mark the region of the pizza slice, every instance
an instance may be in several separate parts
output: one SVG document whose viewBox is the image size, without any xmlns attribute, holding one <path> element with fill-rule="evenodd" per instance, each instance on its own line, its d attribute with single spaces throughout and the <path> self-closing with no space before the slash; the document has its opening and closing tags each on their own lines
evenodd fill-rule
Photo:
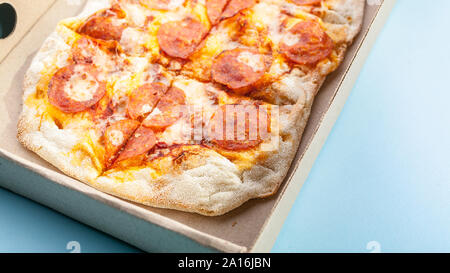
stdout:
<svg viewBox="0 0 450 273">
<path fill-rule="evenodd" d="M 228 1 L 212 0 L 208 12 L 216 24 L 198 51 L 188 58 L 180 72 L 186 75 L 204 81 L 213 81 L 225 85 L 236 93 L 276 104 L 294 104 L 304 90 L 317 92 L 325 77 L 336 69 L 342 61 L 346 49 L 358 32 L 361 25 L 364 6 L 364 1 L 355 0 L 291 1 L 272 0 L 250 1 Z M 242 9 L 230 16 L 223 16 L 217 21 L 217 6 L 238 7 L 239 2 Z"/>
<path fill-rule="evenodd" d="M 160 62 L 164 57 L 164 47 L 169 52 L 174 53 L 169 47 L 178 47 L 181 52 L 175 53 L 173 57 L 185 57 L 190 54 L 208 33 L 211 26 L 206 15 L 206 8 L 197 0 L 175 0 L 171 1 L 159 0 L 140 1 L 132 0 L 115 0 L 107 1 L 103 0 L 102 8 L 92 14 L 64 20 L 63 24 L 77 33 L 106 41 L 116 41 L 128 56 L 145 56 L 155 62 Z M 192 38 L 189 44 L 180 44 L 174 39 L 177 35 Z M 158 42 L 158 37 L 167 36 L 162 45 Z M 177 31 L 180 24 L 184 25 L 184 31 Z M 170 29 L 175 26 L 173 33 Z"/>
<path fill-rule="evenodd" d="M 101 10 L 86 18 L 66 21 L 67 25 L 77 31 L 100 39 L 118 42 L 126 54 L 144 56 L 164 66 L 170 70 L 203 81 L 213 81 L 226 86 L 237 93 L 276 104 L 294 104 L 302 91 L 294 86 L 301 85 L 316 92 L 328 74 L 335 70 L 341 62 L 347 47 L 353 40 L 360 28 L 365 1 L 357 0 L 289 0 L 254 0 L 250 1 L 230 0 L 209 0 L 204 2 L 195 0 L 151 1 L 114 0 L 108 8 Z"/>
<path fill-rule="evenodd" d="M 306 124 L 306 116 L 312 101 L 305 101 L 300 110 L 298 105 L 284 106 L 280 107 L 227 92 L 219 85 L 211 83 L 204 83 L 178 75 L 151 114 L 146 117 L 120 153 L 114 165 L 95 181 L 95 186 L 106 192 L 137 202 L 156 207 L 169 208 L 195 212 L 207 215 L 219 215 L 239 206 L 249 199 L 268 196 L 276 192 L 290 165 L 283 162 L 294 157 L 303 129 Z"/>
<path fill-rule="evenodd" d="M 142 119 L 149 114 L 167 88 L 165 88 L 171 81 L 172 75 L 164 71 L 160 65 L 149 63 L 146 58 L 130 57 L 120 53 L 116 43 L 99 40 L 77 34 L 63 25 L 59 25 L 56 32 L 46 42 L 43 48 L 39 53 L 26 77 L 23 113 L 19 125 L 19 140 L 30 149 L 36 152 L 60 168 L 72 174 L 76 172 L 81 179 L 93 179 L 99 175 L 115 161 L 116 155 L 134 132 Z"/>
</svg>

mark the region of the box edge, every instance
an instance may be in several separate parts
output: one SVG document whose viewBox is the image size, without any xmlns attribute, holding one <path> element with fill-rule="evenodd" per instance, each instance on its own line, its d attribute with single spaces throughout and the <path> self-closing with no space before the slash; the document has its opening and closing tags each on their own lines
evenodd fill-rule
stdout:
<svg viewBox="0 0 450 273">
<path fill-rule="evenodd" d="M 305 152 L 302 162 L 297 166 L 289 184 L 284 190 L 281 197 L 278 201 L 269 217 L 266 221 L 261 231 L 254 244 L 248 252 L 270 252 L 277 239 L 279 234 L 290 211 L 313 166 L 315 161 L 327 139 L 343 108 L 347 99 L 351 92 L 361 70 L 375 42 L 378 35 L 382 30 L 385 23 L 388 19 L 397 0 L 385 0 L 380 6 L 375 17 L 370 24 L 370 29 L 365 35 L 349 68 L 346 72 L 339 86 L 338 90 L 322 120 L 320 125 L 316 132 L 314 137 Z M 298 179 L 298 181 L 292 184 L 293 179 Z M 353 76 L 348 77 L 349 74 Z"/>
</svg>

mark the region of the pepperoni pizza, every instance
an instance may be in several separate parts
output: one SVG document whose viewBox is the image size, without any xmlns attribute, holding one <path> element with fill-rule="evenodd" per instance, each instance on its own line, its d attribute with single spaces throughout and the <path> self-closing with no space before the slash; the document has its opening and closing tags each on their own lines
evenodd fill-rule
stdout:
<svg viewBox="0 0 450 273">
<path fill-rule="evenodd" d="M 90 0 L 81 16 L 61 21 L 35 57 L 25 77 L 23 110 L 18 127 L 18 138 L 22 144 L 67 174 L 104 192 L 150 206 L 188 211 L 210 216 L 223 214 L 241 205 L 250 199 L 270 196 L 277 191 L 289 168 L 296 152 L 309 116 L 314 98 L 327 75 L 337 68 L 361 26 L 364 10 L 364 0 Z"/>
</svg>

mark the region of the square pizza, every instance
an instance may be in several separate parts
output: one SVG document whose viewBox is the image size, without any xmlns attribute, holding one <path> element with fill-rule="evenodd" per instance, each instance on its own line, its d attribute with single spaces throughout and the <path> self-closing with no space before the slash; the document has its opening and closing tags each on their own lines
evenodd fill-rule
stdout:
<svg viewBox="0 0 450 273">
<path fill-rule="evenodd" d="M 89 0 L 81 15 L 61 21 L 36 55 L 25 77 L 22 114 L 18 126 L 18 139 L 26 147 L 67 174 L 101 191 L 148 206 L 180 210 L 210 216 L 223 215 L 251 199 L 268 197 L 276 193 L 293 161 L 309 117 L 314 99 L 326 77 L 340 65 L 348 48 L 360 30 L 364 13 L 364 0 Z"/>
</svg>

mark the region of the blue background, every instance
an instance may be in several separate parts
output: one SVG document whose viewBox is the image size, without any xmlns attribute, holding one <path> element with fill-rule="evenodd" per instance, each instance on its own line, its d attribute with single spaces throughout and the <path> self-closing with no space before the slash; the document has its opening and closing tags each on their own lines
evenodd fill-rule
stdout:
<svg viewBox="0 0 450 273">
<path fill-rule="evenodd" d="M 450 70 L 449 66 L 450 60 L 450 0 L 423 1 L 419 0 L 399 0 L 375 45 L 347 103 L 295 204 L 273 248 L 273 252 L 370 252 L 375 249 L 384 252 L 450 252 Z M 83 252 L 133 252 L 138 250 L 117 240 L 26 199 L 0 189 L 0 252 L 68 252 L 66 246 L 69 241 L 79 241 Z"/>
</svg>

